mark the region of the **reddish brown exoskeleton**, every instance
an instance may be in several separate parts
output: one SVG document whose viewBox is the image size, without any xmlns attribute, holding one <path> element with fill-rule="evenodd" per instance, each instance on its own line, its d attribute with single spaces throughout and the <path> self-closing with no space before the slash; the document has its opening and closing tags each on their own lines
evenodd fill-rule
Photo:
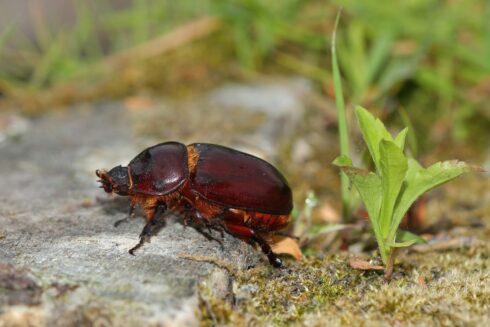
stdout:
<svg viewBox="0 0 490 327">
<path fill-rule="evenodd" d="M 146 149 L 134 158 L 126 167 L 118 166 L 108 171 L 97 169 L 96 173 L 106 192 L 130 197 L 130 216 L 132 216 L 136 205 L 140 205 L 145 211 L 147 222 L 140 236 L 140 242 L 128 252 L 132 254 L 149 239 L 157 221 L 163 218 L 167 210 L 184 215 L 184 221 L 190 220 L 200 225 L 215 229 L 220 228 L 233 235 L 250 242 L 256 242 L 267 256 L 272 266 L 279 267 L 283 264 L 263 237 L 268 234 L 282 229 L 287 226 L 293 206 L 291 190 L 286 180 L 277 169 L 265 161 L 254 156 L 229 148 L 217 145 L 200 143 L 187 145 L 175 142 L 165 142 Z"/>
</svg>

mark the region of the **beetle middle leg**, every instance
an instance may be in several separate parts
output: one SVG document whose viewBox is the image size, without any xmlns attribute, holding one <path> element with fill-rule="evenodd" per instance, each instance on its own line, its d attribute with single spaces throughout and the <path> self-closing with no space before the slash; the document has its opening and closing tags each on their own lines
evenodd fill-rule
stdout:
<svg viewBox="0 0 490 327">
<path fill-rule="evenodd" d="M 206 219 L 198 212 L 196 216 L 197 216 L 210 233 L 211 233 L 212 230 L 216 231 L 220 233 L 221 239 L 224 239 L 224 228 L 222 223 L 221 223 L 224 218 L 227 211 L 227 209 L 223 209 L 222 211 L 210 219 Z"/>
<path fill-rule="evenodd" d="M 211 229 L 215 229 L 207 226 L 207 231 L 204 229 L 202 225 L 198 224 L 193 224 L 193 228 L 202 235 L 209 241 L 216 241 L 220 245 L 222 249 L 224 248 L 223 241 L 223 240 L 216 237 L 212 235 Z"/>
<path fill-rule="evenodd" d="M 153 236 L 158 229 L 162 226 L 165 211 L 166 211 L 167 207 L 164 203 L 157 206 L 153 215 L 146 224 L 140 234 L 140 240 L 138 244 L 129 250 L 130 255 L 134 255 L 134 251 L 143 246 L 145 243 L 150 241 L 151 236 Z"/>
<path fill-rule="evenodd" d="M 131 203 L 129 211 L 128 216 L 122 219 L 118 220 L 114 223 L 114 227 L 118 227 L 120 224 L 128 222 L 131 219 L 135 217 L 135 205 Z"/>
<path fill-rule="evenodd" d="M 272 249 L 265 239 L 263 238 L 252 229 L 246 226 L 234 225 L 230 224 L 226 224 L 226 229 L 232 234 L 256 242 L 260 246 L 262 251 L 268 258 L 270 264 L 277 268 L 282 267 L 282 261 L 272 250 Z"/>
<path fill-rule="evenodd" d="M 187 209 L 184 215 L 184 226 L 187 226 L 188 222 L 190 221 L 193 228 L 205 237 L 210 241 L 215 241 L 219 243 L 223 249 L 223 242 L 224 236 L 223 231 L 223 227 L 221 224 L 217 224 L 204 217 L 198 210 L 189 208 Z M 213 236 L 213 230 L 220 232 L 221 240 Z"/>
</svg>

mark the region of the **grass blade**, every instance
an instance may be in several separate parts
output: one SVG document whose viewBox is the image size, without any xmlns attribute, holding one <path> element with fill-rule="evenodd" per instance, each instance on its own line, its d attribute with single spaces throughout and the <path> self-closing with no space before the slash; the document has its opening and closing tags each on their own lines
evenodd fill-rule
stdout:
<svg viewBox="0 0 490 327">
<path fill-rule="evenodd" d="M 343 95 L 342 85 L 338 61 L 336 54 L 336 33 L 341 13 L 341 8 L 337 14 L 334 29 L 332 35 L 331 47 L 333 79 L 337 112 L 338 116 L 338 124 L 340 144 L 340 154 L 343 156 L 349 156 L 349 144 L 346 118 L 345 105 Z M 349 181 L 347 175 L 341 170 L 341 185 L 342 211 L 344 220 L 348 219 L 350 206 L 349 191 Z"/>
</svg>

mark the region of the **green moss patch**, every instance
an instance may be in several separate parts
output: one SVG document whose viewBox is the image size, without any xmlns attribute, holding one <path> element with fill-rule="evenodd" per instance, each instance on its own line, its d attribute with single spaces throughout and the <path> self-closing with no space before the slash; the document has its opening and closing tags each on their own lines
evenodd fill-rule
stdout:
<svg viewBox="0 0 490 327">
<path fill-rule="evenodd" d="M 234 282 L 232 303 L 211 297 L 209 290 L 201 289 L 202 300 L 200 307 L 201 321 L 204 326 L 216 324 L 239 325 L 281 325 L 335 326 L 339 325 L 352 326 L 434 325 L 445 326 L 453 325 L 478 326 L 490 325 L 490 243 L 488 238 L 490 226 L 490 216 L 485 199 L 488 194 L 488 183 L 485 179 L 469 178 L 459 182 L 451 188 L 445 188 L 441 198 L 429 205 L 429 213 L 437 216 L 437 207 L 443 200 L 444 206 L 439 215 L 443 214 L 456 225 L 448 229 L 440 230 L 435 236 L 440 239 L 461 240 L 461 245 L 443 250 L 418 253 L 410 249 L 400 252 L 392 281 L 386 282 L 381 272 L 353 270 L 348 263 L 348 254 L 344 252 L 331 253 L 322 258 L 309 257 L 299 262 L 287 260 L 283 269 L 274 269 L 265 263 L 255 268 L 237 273 Z M 468 191 L 474 197 L 458 196 L 454 189 L 461 188 L 463 184 L 469 190 L 482 190 L 478 193 Z M 474 218 L 460 222 L 463 211 Z M 476 219 L 480 223 L 472 224 Z"/>
</svg>

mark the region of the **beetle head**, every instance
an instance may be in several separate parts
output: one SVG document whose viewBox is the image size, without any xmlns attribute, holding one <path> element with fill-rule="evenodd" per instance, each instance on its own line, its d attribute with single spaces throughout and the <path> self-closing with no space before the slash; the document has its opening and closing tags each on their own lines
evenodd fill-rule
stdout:
<svg viewBox="0 0 490 327">
<path fill-rule="evenodd" d="M 104 170 L 96 170 L 96 175 L 100 178 L 99 181 L 102 185 L 100 187 L 104 189 L 108 193 L 115 193 L 124 196 L 128 195 L 129 191 L 130 184 L 128 172 L 128 167 L 123 167 L 119 165 L 113 168 L 108 172 Z"/>
</svg>

